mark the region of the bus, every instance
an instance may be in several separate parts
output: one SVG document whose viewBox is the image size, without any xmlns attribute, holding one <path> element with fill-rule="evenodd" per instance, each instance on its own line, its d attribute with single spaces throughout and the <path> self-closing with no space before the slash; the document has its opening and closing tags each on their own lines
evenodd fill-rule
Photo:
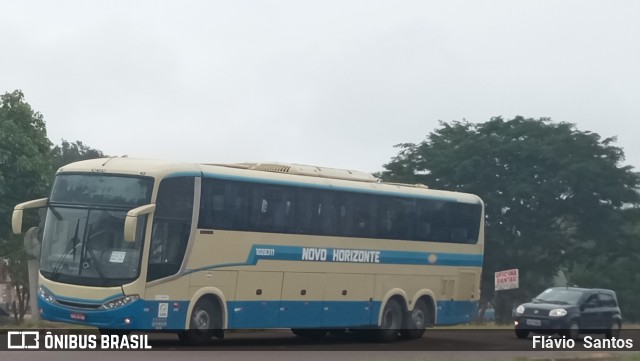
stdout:
<svg viewBox="0 0 640 361">
<path fill-rule="evenodd" d="M 41 250 L 37 306 L 43 320 L 94 326 L 101 330 L 177 332 L 181 340 L 192 344 L 205 343 L 231 329 L 287 328 L 302 337 L 321 337 L 334 330 L 365 330 L 382 340 L 422 337 L 428 326 L 467 323 L 474 319 L 477 309 L 483 256 L 484 204 L 476 195 L 430 189 L 426 186 L 385 183 L 367 173 L 329 168 L 277 163 L 201 164 L 130 158 L 108 158 L 79 161 L 58 169 L 49 197 L 16 205 L 12 219 L 13 233 L 21 233 L 24 209 L 46 208 Z"/>
</svg>

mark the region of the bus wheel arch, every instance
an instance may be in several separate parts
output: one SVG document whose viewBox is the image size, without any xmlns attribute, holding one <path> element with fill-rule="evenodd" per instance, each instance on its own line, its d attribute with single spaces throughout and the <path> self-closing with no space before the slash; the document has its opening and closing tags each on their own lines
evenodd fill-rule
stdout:
<svg viewBox="0 0 640 361">
<path fill-rule="evenodd" d="M 436 297 L 433 291 L 428 289 L 424 289 L 417 292 L 412 299 L 411 303 L 412 307 L 411 310 L 413 310 L 416 304 L 422 300 L 428 308 L 429 314 L 427 327 L 431 327 L 434 326 L 437 318 L 437 312 Z"/>
<path fill-rule="evenodd" d="M 185 330 L 189 328 L 190 317 L 197 302 L 202 298 L 210 299 L 216 309 L 216 311 L 220 312 L 220 322 L 219 327 L 222 329 L 226 329 L 228 324 L 228 311 L 226 305 L 226 300 L 222 292 L 218 288 L 210 287 L 206 287 L 200 289 L 195 293 L 191 297 L 187 311 L 187 315 L 184 326 Z"/>
<path fill-rule="evenodd" d="M 378 321 L 377 340 L 384 342 L 390 342 L 396 339 L 402 328 L 404 320 L 408 311 L 407 307 L 406 294 L 405 292 L 399 289 L 393 289 L 386 294 L 381 305 Z"/>
<path fill-rule="evenodd" d="M 405 315 L 403 326 L 401 333 L 402 337 L 408 339 L 414 339 L 421 338 L 424 334 L 427 328 L 433 325 L 435 321 L 435 310 L 436 310 L 432 292 L 427 291 L 416 294 L 411 303 L 413 307 Z"/>
<path fill-rule="evenodd" d="M 199 290 L 192 296 L 187 311 L 187 318 L 186 316 L 184 331 L 178 334 L 179 340 L 192 344 L 199 344 L 206 343 L 211 337 L 224 338 L 224 330 L 227 325 L 227 312 L 226 303 L 224 300 L 224 296 L 220 290 L 216 288 L 204 288 Z M 193 330 L 198 328 L 197 325 L 206 321 L 209 325 L 211 331 L 205 334 Z"/>
</svg>

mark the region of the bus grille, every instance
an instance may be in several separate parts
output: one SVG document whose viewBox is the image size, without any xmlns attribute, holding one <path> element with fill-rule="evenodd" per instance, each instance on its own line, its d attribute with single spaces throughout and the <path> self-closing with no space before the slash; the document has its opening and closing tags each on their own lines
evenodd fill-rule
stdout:
<svg viewBox="0 0 640 361">
<path fill-rule="evenodd" d="M 98 309 L 102 306 L 99 304 L 89 304 L 73 302 L 66 301 L 60 300 L 56 300 L 59 304 L 70 307 L 84 309 Z"/>
</svg>

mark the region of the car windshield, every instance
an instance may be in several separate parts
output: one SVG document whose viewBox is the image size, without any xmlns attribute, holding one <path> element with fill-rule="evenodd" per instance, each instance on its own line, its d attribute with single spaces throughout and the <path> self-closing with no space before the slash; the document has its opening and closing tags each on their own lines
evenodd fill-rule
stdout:
<svg viewBox="0 0 640 361">
<path fill-rule="evenodd" d="M 537 296 L 534 300 L 534 302 L 539 303 L 551 303 L 573 305 L 577 304 L 583 294 L 583 291 L 574 289 L 566 288 L 552 288 L 546 290 Z"/>
</svg>

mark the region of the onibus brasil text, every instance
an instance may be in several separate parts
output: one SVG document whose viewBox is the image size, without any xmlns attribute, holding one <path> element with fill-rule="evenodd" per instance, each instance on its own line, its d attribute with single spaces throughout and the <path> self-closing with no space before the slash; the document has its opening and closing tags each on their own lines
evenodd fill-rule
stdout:
<svg viewBox="0 0 640 361">
<path fill-rule="evenodd" d="M 107 334 L 100 335 L 92 334 L 52 334 L 52 332 L 47 332 L 41 337 L 40 332 L 25 332 L 14 331 L 8 333 L 8 349 L 36 349 L 59 350 L 148 350 L 152 348 L 149 344 L 148 335 L 141 335 L 137 334 L 129 335 Z M 28 345 L 25 344 L 24 339 L 20 342 L 14 341 L 13 336 L 21 336 L 24 332 L 33 336 Z"/>
</svg>

